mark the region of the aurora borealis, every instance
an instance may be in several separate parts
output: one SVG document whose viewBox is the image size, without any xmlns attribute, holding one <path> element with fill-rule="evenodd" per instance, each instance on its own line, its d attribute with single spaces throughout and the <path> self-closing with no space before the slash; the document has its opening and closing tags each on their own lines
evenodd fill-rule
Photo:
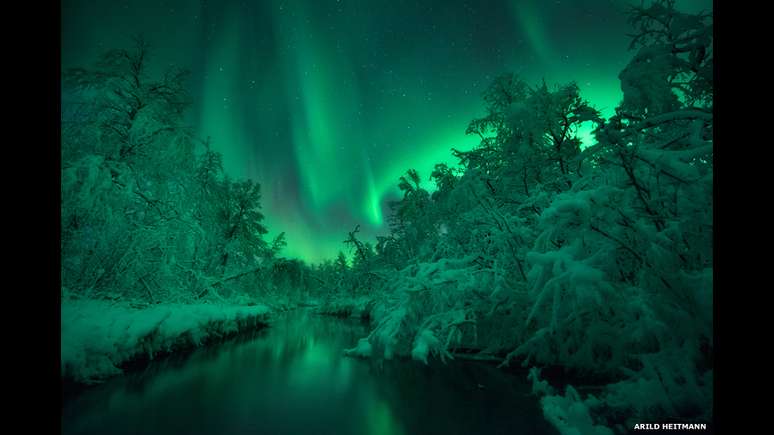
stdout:
<svg viewBox="0 0 774 435">
<path fill-rule="evenodd" d="M 213 149 L 223 153 L 226 172 L 236 178 L 249 177 L 261 183 L 269 237 L 285 230 L 288 244 L 284 255 L 314 261 L 335 256 L 348 232 L 359 223 L 366 238 L 386 232 L 387 202 L 398 197 L 397 180 L 408 168 L 417 168 L 425 184 L 435 162 L 455 163 L 450 148 L 469 149 L 478 143 L 475 137 L 463 135 L 468 122 L 483 113 L 481 94 L 493 77 L 512 70 L 534 84 L 544 78 L 549 85 L 575 80 L 586 98 L 608 117 L 622 96 L 617 76 L 629 59 L 625 1 L 598 0 L 556 1 L 525 0 L 471 1 L 339 0 L 203 1 L 199 0 L 104 2 L 63 1 L 62 18 L 62 67 L 87 63 L 104 49 L 127 46 L 132 35 L 141 34 L 152 44 L 154 65 L 160 69 L 173 64 L 192 70 L 190 123 L 200 137 L 211 137 Z M 687 11 L 711 9 L 710 0 L 679 1 Z"/>
</svg>

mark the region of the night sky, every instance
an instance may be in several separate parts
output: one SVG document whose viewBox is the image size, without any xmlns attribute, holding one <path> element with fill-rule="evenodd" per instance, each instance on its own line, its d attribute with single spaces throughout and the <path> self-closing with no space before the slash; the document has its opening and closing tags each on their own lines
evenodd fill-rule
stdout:
<svg viewBox="0 0 774 435">
<path fill-rule="evenodd" d="M 627 50 L 629 29 L 624 14 L 626 0 L 494 0 L 488 1 L 360 0 L 244 0 L 104 1 L 65 0 L 62 4 L 62 67 L 90 65 L 104 49 L 131 47 L 131 37 L 140 34 L 152 45 L 152 68 L 157 72 L 170 65 L 191 69 L 190 89 L 194 103 L 188 120 L 200 137 L 211 137 L 213 149 L 223 153 L 226 172 L 235 178 L 251 178 L 262 184 L 264 213 L 271 237 L 284 230 L 289 244 L 283 254 L 314 262 L 335 256 L 350 229 L 359 223 L 366 240 L 387 232 L 387 202 L 399 198 L 398 179 L 409 168 L 417 168 L 427 188 L 434 163 L 456 163 L 449 149 L 470 149 L 478 143 L 475 137 L 463 135 L 469 121 L 484 114 L 481 94 L 493 77 L 508 72 L 520 73 L 531 84 L 545 78 L 548 85 L 576 81 L 585 97 L 608 117 L 622 96 L 617 76 L 633 53 Z M 711 9 L 712 0 L 681 0 L 677 5 L 689 12 Z"/>
</svg>

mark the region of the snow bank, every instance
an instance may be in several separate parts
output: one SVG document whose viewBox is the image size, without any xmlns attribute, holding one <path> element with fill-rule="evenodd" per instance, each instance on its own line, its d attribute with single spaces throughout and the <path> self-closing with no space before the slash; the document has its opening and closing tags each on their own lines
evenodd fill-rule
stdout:
<svg viewBox="0 0 774 435">
<path fill-rule="evenodd" d="M 111 376 L 121 374 L 123 365 L 139 357 L 153 358 L 155 354 L 171 352 L 193 346 L 199 346 L 208 341 L 252 329 L 257 329 L 267 325 L 270 309 L 265 306 L 248 306 L 164 304 L 141 309 L 103 301 L 86 300 L 82 301 L 63 301 L 61 309 L 61 376 L 76 382 L 88 384 L 98 383 Z"/>
<path fill-rule="evenodd" d="M 321 314 L 343 317 L 357 317 L 365 319 L 370 317 L 370 315 L 374 299 L 370 297 L 357 297 L 341 296 L 328 299 L 322 302 L 317 309 L 317 312 Z"/>
</svg>

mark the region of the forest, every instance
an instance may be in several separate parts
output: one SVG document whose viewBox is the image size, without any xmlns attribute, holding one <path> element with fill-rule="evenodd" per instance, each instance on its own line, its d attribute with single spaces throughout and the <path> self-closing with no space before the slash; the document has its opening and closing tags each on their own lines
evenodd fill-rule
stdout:
<svg viewBox="0 0 774 435">
<path fill-rule="evenodd" d="M 625 433 L 640 422 L 694 423 L 713 420 L 713 31 L 711 14 L 680 13 L 669 0 L 659 0 L 630 9 L 632 59 L 618 75 L 624 99 L 607 120 L 582 94 L 576 83 L 531 83 L 511 72 L 493 78 L 482 95 L 487 111 L 468 123 L 466 133 L 480 139 L 479 145 L 469 151 L 452 151 L 459 165 L 437 164 L 430 175 L 409 168 L 396 182 L 403 197 L 391 204 L 388 233 L 368 241 L 357 226 L 343 234 L 339 256 L 314 264 L 283 256 L 285 234 L 268 239 L 261 199 L 266 187 L 251 179 L 231 179 L 208 138 L 198 138 L 183 120 L 191 101 L 186 85 L 187 71 L 171 69 L 155 77 L 147 71 L 148 44 L 139 37 L 131 48 L 107 50 L 93 65 L 62 72 L 61 210 L 62 379 L 82 384 L 100 384 L 136 362 L 270 325 L 277 314 L 307 306 L 322 315 L 363 319 L 370 332 L 344 352 L 348 357 L 379 362 L 406 359 L 422 365 L 435 361 L 479 361 L 528 377 L 545 419 L 563 435 Z M 583 144 L 578 131 L 592 124 L 595 144 Z"/>
</svg>

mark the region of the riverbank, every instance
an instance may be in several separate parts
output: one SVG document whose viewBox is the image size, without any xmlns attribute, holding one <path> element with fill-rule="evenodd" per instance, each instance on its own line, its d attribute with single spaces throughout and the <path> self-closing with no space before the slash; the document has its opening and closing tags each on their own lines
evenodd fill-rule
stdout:
<svg viewBox="0 0 774 435">
<path fill-rule="evenodd" d="M 237 335 L 242 332 L 264 328 L 269 325 L 269 317 L 273 310 L 263 305 L 250 306 L 205 304 L 161 304 L 138 308 L 128 304 L 91 300 L 62 301 L 61 312 L 61 375 L 63 382 L 92 385 L 123 373 L 127 367 L 165 355 L 196 347 Z"/>
<path fill-rule="evenodd" d="M 345 357 L 343 351 L 369 332 L 369 327 L 356 317 L 346 319 L 320 315 L 312 309 L 298 309 L 272 315 L 271 327 L 254 334 L 244 334 L 222 343 L 197 349 L 178 360 L 177 356 L 150 364 L 145 370 L 131 372 L 65 400 L 62 415 L 62 435 L 95 435 L 108 433 L 173 435 L 270 433 L 283 434 L 357 435 L 372 434 L 399 435 L 444 433 L 449 434 L 502 433 L 503 429 L 535 435 L 559 435 L 542 416 L 537 398 L 529 394 L 531 386 L 525 376 L 514 377 L 488 364 L 429 361 L 430 366 L 399 358 L 381 363 Z"/>
<path fill-rule="evenodd" d="M 371 312 L 376 302 L 376 298 L 363 296 L 357 297 L 335 296 L 323 300 L 323 301 L 315 306 L 315 310 L 318 314 L 342 318 L 358 318 L 366 321 L 370 320 Z"/>
</svg>

